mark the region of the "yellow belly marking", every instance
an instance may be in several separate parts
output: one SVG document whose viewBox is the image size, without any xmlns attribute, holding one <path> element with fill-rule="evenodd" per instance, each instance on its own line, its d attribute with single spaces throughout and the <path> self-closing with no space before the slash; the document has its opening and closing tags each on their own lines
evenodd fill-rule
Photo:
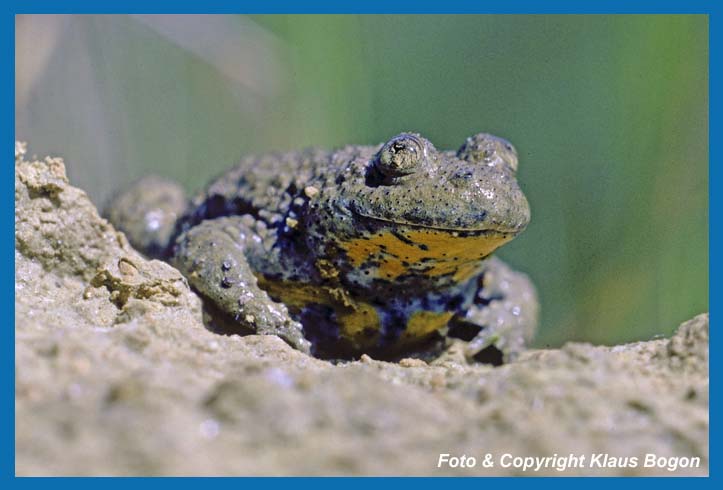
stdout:
<svg viewBox="0 0 723 490">
<path fill-rule="evenodd" d="M 381 325 L 379 316 L 376 310 L 371 304 L 352 299 L 346 292 L 340 289 L 304 284 L 296 282 L 271 280 L 260 275 L 258 283 L 273 299 L 283 302 L 292 313 L 297 313 L 310 304 L 322 304 L 333 308 L 338 323 L 340 335 L 358 349 L 362 349 L 375 346 L 379 340 Z M 398 341 L 400 345 L 422 340 L 446 325 L 454 314 L 453 312 L 437 312 L 422 310 L 412 313 Z"/>
<path fill-rule="evenodd" d="M 330 307 L 334 310 L 338 324 L 340 335 L 352 343 L 358 348 L 368 347 L 377 343 L 380 329 L 380 321 L 375 308 L 371 304 L 352 299 L 344 289 L 305 284 L 297 282 L 273 280 L 260 276 L 258 280 L 259 287 L 263 289 L 273 298 L 285 304 L 292 312 L 297 313 L 303 308 L 311 304 L 322 304 Z M 370 330 L 374 335 L 369 335 Z"/>
<path fill-rule="evenodd" d="M 357 238 L 341 244 L 355 267 L 359 267 L 365 262 L 380 254 L 383 258 L 379 266 L 380 277 L 392 280 L 407 272 L 411 266 L 425 259 L 430 269 L 424 272 L 428 277 L 452 274 L 455 281 L 462 282 L 472 277 L 479 269 L 481 259 L 485 257 L 512 238 L 513 236 L 493 233 L 473 236 L 456 236 L 453 232 L 431 229 L 415 229 L 402 232 L 407 241 L 401 239 L 388 231 L 377 233 L 367 238 Z M 421 244 L 428 249 L 420 248 Z"/>
<path fill-rule="evenodd" d="M 435 312 L 422 310 L 412 314 L 408 321 L 405 329 L 400 338 L 401 342 L 408 341 L 419 340 L 427 337 L 447 324 L 454 314 L 454 312 Z"/>
</svg>

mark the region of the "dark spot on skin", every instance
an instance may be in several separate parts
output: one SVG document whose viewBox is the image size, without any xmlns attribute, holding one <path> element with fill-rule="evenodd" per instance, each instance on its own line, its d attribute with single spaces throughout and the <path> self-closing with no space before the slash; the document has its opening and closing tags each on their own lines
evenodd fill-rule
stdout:
<svg viewBox="0 0 723 490">
<path fill-rule="evenodd" d="M 209 197 L 199 209 L 200 219 L 212 219 L 217 217 L 224 216 L 227 212 L 226 205 L 226 201 L 224 197 L 220 195 L 214 195 Z"/>
<path fill-rule="evenodd" d="M 418 267 L 414 268 L 417 273 L 425 274 L 433 269 L 433 267 L 431 264 L 430 266 Z"/>
<path fill-rule="evenodd" d="M 493 295 L 485 297 L 479 295 L 475 297 L 474 302 L 474 304 L 485 306 L 489 305 L 492 301 L 500 300 L 504 300 L 504 296 L 497 294 L 499 295 Z"/>
<path fill-rule="evenodd" d="M 231 269 L 231 265 L 230 262 L 226 261 L 224 261 L 221 266 L 221 268 L 223 271 L 227 271 Z"/>
<path fill-rule="evenodd" d="M 371 188 L 376 188 L 383 185 L 390 185 L 394 182 L 390 181 L 387 181 L 386 177 L 377 169 L 375 165 L 370 165 L 367 169 L 365 173 L 365 185 Z"/>
<path fill-rule="evenodd" d="M 482 326 L 460 319 L 454 319 L 449 323 L 448 332 L 448 337 L 457 338 L 467 342 L 471 341 L 481 330 Z"/>
<path fill-rule="evenodd" d="M 475 355 L 473 359 L 479 363 L 488 364 L 496 367 L 504 364 L 504 359 L 502 351 L 493 345 L 484 349 Z"/>
<path fill-rule="evenodd" d="M 418 246 L 421 250 L 426 251 L 430 250 L 429 249 L 429 247 L 427 245 L 423 244 L 419 244 Z"/>
<path fill-rule="evenodd" d="M 304 307 L 300 312 L 299 321 L 303 324 L 305 336 L 315 344 L 319 343 L 322 344 L 333 343 L 339 339 L 339 334 L 338 325 L 334 317 L 334 312 L 331 307 L 321 304 L 313 303 Z"/>
<path fill-rule="evenodd" d="M 249 214 L 253 216 L 258 219 L 258 210 L 254 209 L 252 205 L 247 201 L 239 197 L 237 197 L 231 201 L 231 210 L 233 211 L 226 214 L 233 214 L 238 215 Z"/>
<path fill-rule="evenodd" d="M 449 311 L 455 311 L 459 309 L 462 305 L 464 302 L 464 296 L 460 295 L 456 295 L 449 299 L 446 304 L 446 310 Z"/>
<path fill-rule="evenodd" d="M 235 283 L 231 279 L 227 277 L 223 277 L 221 283 L 222 287 L 226 288 L 230 288 Z"/>
<path fill-rule="evenodd" d="M 373 297 L 372 297 L 370 302 L 373 306 L 380 307 L 384 307 L 385 305 L 385 303 L 382 298 L 378 297 L 379 296 L 375 296 Z"/>
<path fill-rule="evenodd" d="M 383 317 L 382 322 L 382 342 L 386 344 L 395 342 L 406 328 L 408 320 L 407 316 L 401 312 L 394 311 Z"/>
</svg>

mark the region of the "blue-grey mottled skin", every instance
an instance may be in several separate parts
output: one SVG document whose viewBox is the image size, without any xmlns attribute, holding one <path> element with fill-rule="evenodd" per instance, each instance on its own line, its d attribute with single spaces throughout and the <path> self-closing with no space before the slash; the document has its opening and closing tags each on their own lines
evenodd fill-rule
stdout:
<svg viewBox="0 0 723 490">
<path fill-rule="evenodd" d="M 439 151 L 419 134 L 403 133 L 378 146 L 349 146 L 333 151 L 315 149 L 248 157 L 214 181 L 190 203 L 179 199 L 180 187 L 165 180 L 142 181 L 110 202 L 107 213 L 112 222 L 127 234 L 131 242 L 150 255 L 170 259 L 231 330 L 279 335 L 296 348 L 325 356 L 400 353 L 414 349 L 433 336 L 427 331 L 417 336 L 405 331 L 417 312 L 448 319 L 448 330 L 470 340 L 467 351 L 470 357 L 493 345 L 508 359 L 520 351 L 536 329 L 538 305 L 534 288 L 525 275 L 513 271 L 489 253 L 521 232 L 530 221 L 529 205 L 515 178 L 518 162 L 516 150 L 504 139 L 482 133 L 468 138 L 457 151 Z M 370 314 L 374 326 L 351 336 Z M 488 236 L 499 241 L 487 247 Z M 425 252 L 439 243 L 436 252 Z M 437 242 L 425 242 L 427 235 Z"/>
</svg>

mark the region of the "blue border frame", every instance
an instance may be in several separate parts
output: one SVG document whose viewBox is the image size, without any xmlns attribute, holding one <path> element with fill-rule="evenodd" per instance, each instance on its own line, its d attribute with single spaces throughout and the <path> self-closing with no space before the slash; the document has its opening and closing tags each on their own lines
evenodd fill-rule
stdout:
<svg viewBox="0 0 723 490">
<path fill-rule="evenodd" d="M 200 7 L 188 1 L 168 2 L 109 1 L 98 3 L 81 0 L 66 1 L 61 4 L 38 0 L 24 2 L 12 13 L 79 13 L 83 12 L 102 13 L 161 13 L 165 12 L 186 13 L 250 13 L 257 14 L 290 13 L 322 14 L 327 13 L 393 14 L 430 13 L 477 13 L 506 14 L 523 13 L 528 14 L 603 13 L 607 14 L 624 13 L 628 14 L 643 13 L 697 13 L 702 14 L 711 13 L 715 8 L 713 1 L 701 0 L 680 1 L 664 0 L 659 2 L 634 0 L 617 0 L 580 2 L 572 0 L 553 0 L 542 3 L 531 0 L 510 0 L 493 5 L 467 0 L 375 0 L 336 2 L 329 0 L 308 0 L 304 2 L 289 0 L 248 1 L 210 0 L 203 3 Z"/>
<path fill-rule="evenodd" d="M 15 15 L 23 13 L 158 13 L 171 11 L 181 13 L 421 13 L 487 13 L 491 14 L 542 13 L 551 14 L 574 13 L 588 14 L 685 13 L 709 14 L 710 74 L 709 82 L 710 104 L 709 134 L 714 135 L 719 127 L 720 99 L 714 87 L 721 87 L 720 64 L 720 36 L 717 30 L 720 22 L 721 7 L 713 1 L 694 0 L 682 1 L 621 0 L 578 2 L 567 0 L 553 0 L 542 3 L 528 0 L 499 1 L 489 5 L 460 0 L 433 1 L 427 0 L 361 0 L 336 3 L 328 0 L 297 2 L 290 0 L 249 1 L 209 0 L 198 6 L 188 1 L 166 2 L 153 1 L 135 2 L 71 0 L 58 4 L 48 1 L 10 2 L 0 15 L 0 66 L 14 66 L 14 47 Z M 22 487 L 42 484 L 97 485 L 99 481 L 94 479 L 64 478 L 49 480 L 34 478 L 15 478 L 14 443 L 14 331 L 8 324 L 2 333 L 0 359 L 2 370 L 0 397 L 0 482 Z M 438 488 L 440 484 L 479 489 L 479 485 L 493 484 L 516 485 L 528 482 L 529 478 L 502 482 L 464 478 L 452 479 L 412 478 L 401 481 L 395 478 L 364 479 L 354 478 L 294 478 L 292 482 L 274 479 L 248 478 L 242 481 L 225 478 L 212 480 L 213 484 L 233 488 L 247 484 L 270 485 L 308 485 L 318 489 L 342 486 L 352 489 L 382 484 L 396 487 L 400 484 L 409 484 L 419 488 Z M 0 301 L 4 317 L 14 317 L 14 262 L 9 259 L 14 253 L 14 192 L 10 191 L 14 165 L 4 164 L 0 169 L 9 189 L 1 195 L 0 229 L 7 239 L 0 240 L 1 253 L 9 260 L 0 261 L 0 276 L 4 285 Z M 712 421 L 710 436 L 710 478 L 674 480 L 656 478 L 641 480 L 622 479 L 614 484 L 633 485 L 648 482 L 656 486 L 691 484 L 709 485 L 718 478 L 717 424 Z M 14 92 L 14 78 L 9 74 L 3 77 L 0 95 L 3 117 L 0 123 L 1 134 L 7 135 L 4 148 L 14 148 Z M 167 479 L 133 478 L 103 480 L 102 485 L 112 488 L 129 484 L 151 485 L 169 483 L 175 486 L 206 485 L 212 481 L 198 478 L 176 479 L 171 482 Z M 710 191 L 709 249 L 717 250 L 721 242 L 716 226 L 723 197 Z M 721 165 L 719 141 L 710 137 L 709 189 L 720 185 Z M 721 299 L 716 279 L 720 270 L 720 259 L 714 253 L 710 258 L 710 294 L 711 318 L 717 318 L 717 300 Z M 579 478 L 553 479 L 533 478 L 532 484 L 563 486 L 580 484 Z M 714 374 L 710 392 L 710 407 L 718 406 L 718 376 Z M 715 353 L 711 358 L 711 372 L 718 373 L 720 364 Z M 608 485 L 607 479 L 585 480 L 585 485 Z M 717 352 L 718 341 L 715 332 L 711 338 L 713 353 Z"/>
</svg>

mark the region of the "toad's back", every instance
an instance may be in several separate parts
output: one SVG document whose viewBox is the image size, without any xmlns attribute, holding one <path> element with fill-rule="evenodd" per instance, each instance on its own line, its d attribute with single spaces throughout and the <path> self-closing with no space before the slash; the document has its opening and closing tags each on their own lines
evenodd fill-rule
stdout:
<svg viewBox="0 0 723 490">
<path fill-rule="evenodd" d="M 235 166 L 212 181 L 202 193 L 194 198 L 190 207 L 187 226 L 194 225 L 203 220 L 226 216 L 249 214 L 265 222 L 267 226 L 278 226 L 284 222 L 294 205 L 294 199 L 309 191 L 308 187 L 318 188 L 327 185 L 332 185 L 337 172 L 348 159 L 356 157 L 361 153 L 373 154 L 375 147 L 348 147 L 335 151 L 329 151 L 313 148 L 293 152 L 279 153 L 245 157 Z"/>
</svg>

